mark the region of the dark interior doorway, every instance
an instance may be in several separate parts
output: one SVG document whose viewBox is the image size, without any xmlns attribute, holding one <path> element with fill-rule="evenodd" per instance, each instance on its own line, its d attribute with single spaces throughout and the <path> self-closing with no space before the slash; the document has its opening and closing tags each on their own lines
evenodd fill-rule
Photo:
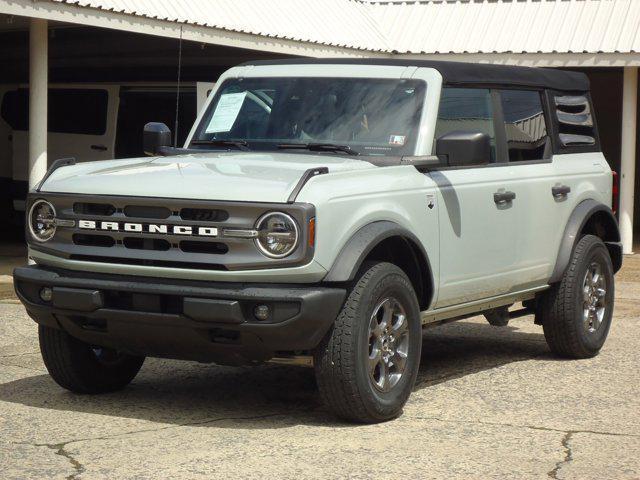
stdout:
<svg viewBox="0 0 640 480">
<path fill-rule="evenodd" d="M 115 158 L 127 158 L 143 156 L 142 139 L 143 126 L 150 121 L 165 123 L 173 132 L 175 127 L 176 107 L 176 91 L 173 87 L 169 89 L 155 88 L 130 88 L 122 87 L 120 94 L 120 98 L 115 149 Z M 194 88 L 181 90 L 179 101 L 178 128 L 178 147 L 183 144 L 196 117 L 196 93 Z"/>
</svg>

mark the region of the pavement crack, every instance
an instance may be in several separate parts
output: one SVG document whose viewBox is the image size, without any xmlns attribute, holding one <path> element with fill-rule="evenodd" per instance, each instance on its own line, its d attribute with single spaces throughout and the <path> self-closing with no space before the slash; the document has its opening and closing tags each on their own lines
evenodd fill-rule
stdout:
<svg viewBox="0 0 640 480">
<path fill-rule="evenodd" d="M 517 428 L 529 429 L 541 431 L 554 432 L 566 434 L 568 433 L 575 434 L 588 434 L 640 438 L 639 434 L 612 432 L 592 430 L 575 430 L 577 429 L 568 430 L 548 427 L 522 424 L 516 424 L 499 422 L 495 422 L 476 420 L 456 420 L 437 417 L 429 417 L 419 416 L 414 418 L 424 420 L 433 420 L 448 423 L 471 424 Z"/>
<path fill-rule="evenodd" d="M 7 358 L 13 358 L 22 356 L 39 354 L 41 352 L 25 352 L 21 353 L 5 355 L 0 355 L 0 359 Z"/>
<path fill-rule="evenodd" d="M 85 467 L 72 457 L 66 449 L 69 445 L 77 443 L 106 440 L 135 434 L 157 432 L 172 429 L 193 426 L 198 426 L 227 421 L 257 420 L 288 415 L 288 413 L 274 413 L 250 416 L 226 417 L 220 417 L 212 418 L 172 425 L 167 425 L 156 428 L 141 429 L 124 432 L 111 435 L 96 437 L 91 437 L 72 439 L 64 442 L 53 444 L 48 444 L 24 442 L 14 442 L 14 444 L 27 445 L 38 447 L 46 447 L 55 450 L 57 454 L 62 456 L 68 459 L 76 469 L 76 473 L 68 477 L 68 480 L 72 480 L 85 471 Z"/>
<path fill-rule="evenodd" d="M 267 414 L 251 416 L 227 417 L 220 417 L 205 419 L 197 421 L 189 422 L 173 425 L 167 425 L 162 427 L 149 429 L 143 429 L 120 433 L 108 436 L 73 440 L 66 443 L 71 443 L 96 440 L 105 440 L 118 437 L 142 433 L 154 432 L 184 427 L 205 425 L 219 422 L 228 421 L 258 420 L 267 418 L 288 415 L 285 413 L 270 413 L 272 414 Z"/>
<path fill-rule="evenodd" d="M 574 433 L 576 433 L 572 431 L 568 431 L 562 438 L 561 443 L 565 453 L 563 460 L 557 462 L 552 470 L 547 473 L 548 477 L 554 479 L 558 480 L 558 474 L 561 468 L 569 463 L 573 460 L 573 454 L 570 442 Z"/>
<path fill-rule="evenodd" d="M 570 443 L 574 435 L 579 434 L 604 435 L 611 436 L 639 438 L 640 435 L 615 432 L 611 432 L 590 430 L 565 430 L 539 426 L 515 424 L 498 422 L 491 422 L 476 420 L 454 420 L 435 417 L 412 417 L 416 419 L 439 421 L 445 423 L 471 424 L 517 428 L 558 433 L 562 433 L 563 435 L 561 442 L 565 454 L 563 459 L 556 463 L 554 468 L 547 473 L 548 477 L 557 480 L 559 471 L 565 466 L 573 461 L 573 451 Z"/>
<path fill-rule="evenodd" d="M 68 460 L 74 469 L 74 473 L 66 477 L 66 480 L 74 480 L 86 470 L 84 466 L 76 459 L 72 456 L 70 452 L 66 449 L 67 445 L 74 442 L 63 442 L 65 443 L 51 444 L 33 444 L 34 446 L 41 447 L 46 447 L 50 449 L 55 451 L 55 454 L 63 457 Z"/>
</svg>

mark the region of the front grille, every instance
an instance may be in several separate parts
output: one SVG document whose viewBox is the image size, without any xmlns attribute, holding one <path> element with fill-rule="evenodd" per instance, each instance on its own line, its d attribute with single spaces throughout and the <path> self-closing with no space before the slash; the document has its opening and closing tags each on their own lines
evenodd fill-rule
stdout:
<svg viewBox="0 0 640 480">
<path fill-rule="evenodd" d="M 133 217 L 149 219 L 166 219 L 170 217 L 172 213 L 171 210 L 165 207 L 155 206 L 126 205 L 123 210 L 125 216 L 129 217 Z"/>
<path fill-rule="evenodd" d="M 125 248 L 141 250 L 167 251 L 171 248 L 172 244 L 163 239 L 151 238 L 129 237 L 125 237 L 122 242 Z"/>
<path fill-rule="evenodd" d="M 180 212 L 180 216 L 183 220 L 194 221 L 221 222 L 228 220 L 229 214 L 226 210 L 210 209 L 184 208 Z"/>
<path fill-rule="evenodd" d="M 226 254 L 228 251 L 228 246 L 222 243 L 214 242 L 190 241 L 180 241 L 179 247 L 183 252 L 196 253 L 217 254 L 215 255 Z"/>
<path fill-rule="evenodd" d="M 210 270 L 233 270 L 286 267 L 307 263 L 313 257 L 313 249 L 308 246 L 307 229 L 303 228 L 314 215 L 314 207 L 306 204 L 274 204 L 132 197 L 74 195 L 69 194 L 44 193 L 29 197 L 29 202 L 44 197 L 53 204 L 60 220 L 74 220 L 74 227 L 61 223 L 53 239 L 45 244 L 30 243 L 33 249 L 74 260 L 131 265 Z M 252 229 L 259 218 L 268 211 L 285 211 L 294 217 L 300 228 L 301 236 L 298 249 L 286 259 L 270 259 L 261 254 L 252 238 L 224 234 L 228 231 Z"/>
<path fill-rule="evenodd" d="M 112 237 L 105 235 L 78 234 L 74 234 L 72 237 L 74 245 L 86 246 L 101 247 L 113 247 L 116 242 Z"/>
<path fill-rule="evenodd" d="M 116 213 L 116 207 L 110 204 L 78 202 L 73 204 L 73 212 L 78 215 L 105 216 L 110 216 Z"/>
</svg>

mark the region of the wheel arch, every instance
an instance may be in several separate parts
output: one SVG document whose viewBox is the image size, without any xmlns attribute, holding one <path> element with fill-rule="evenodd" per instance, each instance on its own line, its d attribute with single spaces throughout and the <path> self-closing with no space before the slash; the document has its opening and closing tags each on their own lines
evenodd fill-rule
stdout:
<svg viewBox="0 0 640 480">
<path fill-rule="evenodd" d="M 567 223 L 556 259 L 556 263 L 549 283 L 559 282 L 567 267 L 576 244 L 583 235 L 590 234 L 597 236 L 605 243 L 611 257 L 614 273 L 620 269 L 622 264 L 622 247 L 619 230 L 618 223 L 610 207 L 592 199 L 587 199 L 578 204 L 573 211 Z"/>
<path fill-rule="evenodd" d="M 361 228 L 348 240 L 339 253 L 324 280 L 326 282 L 347 282 L 353 280 L 364 262 L 370 260 L 388 261 L 397 265 L 407 274 L 414 287 L 421 310 L 426 310 L 431 304 L 434 294 L 434 278 L 428 255 L 419 239 L 412 232 L 396 223 L 389 221 L 377 221 L 366 225 Z"/>
</svg>

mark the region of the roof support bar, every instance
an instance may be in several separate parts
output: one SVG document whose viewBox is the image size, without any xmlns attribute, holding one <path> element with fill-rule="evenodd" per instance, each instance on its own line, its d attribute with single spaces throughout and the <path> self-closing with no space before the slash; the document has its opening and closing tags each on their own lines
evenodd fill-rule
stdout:
<svg viewBox="0 0 640 480">
<path fill-rule="evenodd" d="M 30 83 L 29 90 L 29 188 L 33 189 L 40 182 L 47 172 L 47 133 L 48 129 L 47 122 L 48 96 L 48 20 L 32 18 L 30 23 L 29 68 Z"/>
<path fill-rule="evenodd" d="M 634 209 L 635 172 L 636 154 L 637 116 L 638 94 L 638 67 L 625 67 L 624 72 L 622 111 L 621 161 L 620 190 L 620 212 L 619 216 L 621 237 L 624 255 L 633 253 L 633 231 Z"/>
</svg>

